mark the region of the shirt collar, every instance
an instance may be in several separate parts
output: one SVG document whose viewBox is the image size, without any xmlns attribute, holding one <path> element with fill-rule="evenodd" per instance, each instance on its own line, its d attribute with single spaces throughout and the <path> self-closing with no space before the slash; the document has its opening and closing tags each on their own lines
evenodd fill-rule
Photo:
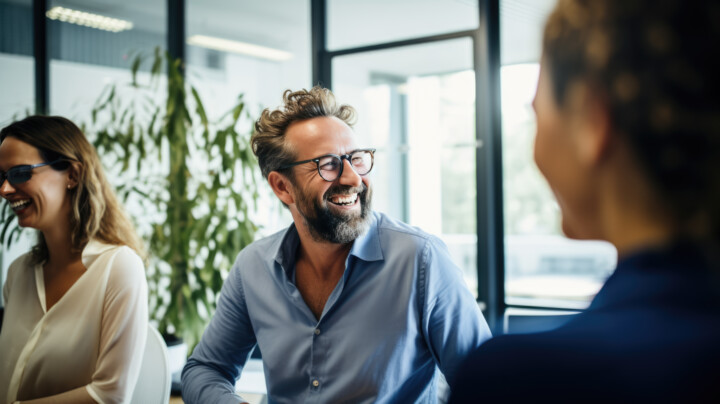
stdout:
<svg viewBox="0 0 720 404">
<path fill-rule="evenodd" d="M 294 223 L 292 223 L 284 232 L 283 236 L 278 238 L 279 242 L 269 251 L 274 251 L 275 262 L 279 264 L 287 271 L 294 267 L 294 263 L 297 249 L 300 239 Z"/>
<path fill-rule="evenodd" d="M 355 240 L 349 254 L 365 261 L 378 261 L 383 259 L 383 254 L 380 242 L 378 220 L 376 213 L 372 211 L 369 225 L 367 230 Z M 293 222 L 285 231 L 283 236 L 279 238 L 280 242 L 270 251 L 274 251 L 275 261 L 287 270 L 293 267 L 297 249 L 300 241 L 298 233 L 294 223 Z"/>
<path fill-rule="evenodd" d="M 378 219 L 376 213 L 372 211 L 369 225 L 365 233 L 364 233 L 355 240 L 351 249 L 350 254 L 355 256 L 360 259 L 366 261 L 376 261 L 383 260 L 383 254 L 380 242 Z"/>
<path fill-rule="evenodd" d="M 85 268 L 89 268 L 92 263 L 103 253 L 109 250 L 119 246 L 103 243 L 96 239 L 91 239 L 84 248 L 82 252 L 82 261 Z"/>
</svg>

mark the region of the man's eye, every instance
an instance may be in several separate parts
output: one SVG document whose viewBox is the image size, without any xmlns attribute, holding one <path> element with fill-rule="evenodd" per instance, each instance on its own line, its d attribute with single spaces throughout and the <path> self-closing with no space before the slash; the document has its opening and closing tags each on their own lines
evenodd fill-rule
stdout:
<svg viewBox="0 0 720 404">
<path fill-rule="evenodd" d="M 338 165 L 337 161 L 334 159 L 326 162 L 321 162 L 320 167 L 323 170 L 333 170 L 337 169 Z"/>
</svg>

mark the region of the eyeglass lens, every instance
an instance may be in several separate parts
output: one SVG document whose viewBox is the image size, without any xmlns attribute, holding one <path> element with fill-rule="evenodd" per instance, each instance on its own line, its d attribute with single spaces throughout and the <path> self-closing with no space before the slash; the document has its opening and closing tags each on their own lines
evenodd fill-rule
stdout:
<svg viewBox="0 0 720 404">
<path fill-rule="evenodd" d="M 27 181 L 31 178 L 32 174 L 32 168 L 29 166 L 19 166 L 11 168 L 7 173 L 0 173 L 0 185 L 7 179 L 11 185 L 15 185 L 23 183 Z"/>
<path fill-rule="evenodd" d="M 48 165 L 53 165 L 63 161 L 60 158 L 51 162 L 48 162 L 31 165 L 21 165 L 10 168 L 8 172 L 4 173 L 0 172 L 0 186 L 7 179 L 11 185 L 16 185 L 21 184 L 28 181 L 32 176 L 32 169 Z"/>
<path fill-rule="evenodd" d="M 318 161 L 318 169 L 321 177 L 327 181 L 333 181 L 339 177 L 343 165 L 342 158 L 335 156 L 325 156 Z M 358 151 L 353 153 L 347 158 L 355 171 L 358 175 L 365 175 L 372 169 L 373 163 L 372 153 L 367 151 Z"/>
</svg>

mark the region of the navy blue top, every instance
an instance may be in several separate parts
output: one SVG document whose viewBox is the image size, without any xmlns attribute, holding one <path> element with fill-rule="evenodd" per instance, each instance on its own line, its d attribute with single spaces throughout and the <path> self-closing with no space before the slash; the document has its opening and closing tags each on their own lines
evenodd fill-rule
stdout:
<svg viewBox="0 0 720 404">
<path fill-rule="evenodd" d="M 678 244 L 671 248 L 642 252 L 621 260 L 614 274 L 609 278 L 588 309 L 560 328 L 544 333 L 500 336 L 485 343 L 467 359 L 452 390 L 451 403 L 480 402 L 636 402 L 640 401 L 667 402 L 720 401 L 720 265 L 705 258 L 698 249 L 689 244 Z"/>
</svg>

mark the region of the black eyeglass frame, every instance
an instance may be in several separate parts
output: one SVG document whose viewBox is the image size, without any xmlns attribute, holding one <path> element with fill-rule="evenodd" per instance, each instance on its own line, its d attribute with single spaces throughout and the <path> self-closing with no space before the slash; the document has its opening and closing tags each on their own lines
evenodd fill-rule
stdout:
<svg viewBox="0 0 720 404">
<path fill-rule="evenodd" d="M 12 185 L 18 185 L 24 183 L 28 181 L 32 178 L 32 170 L 36 168 L 51 165 L 49 166 L 68 160 L 63 158 L 59 158 L 51 162 L 46 162 L 30 165 L 20 165 L 14 166 L 9 169 L 5 172 L 0 171 L 0 186 L 2 186 L 6 180 Z M 14 173 L 19 171 L 28 171 L 30 174 L 28 178 L 24 180 L 15 182 L 10 178 Z"/>
<path fill-rule="evenodd" d="M 369 153 L 371 158 L 370 162 L 370 166 L 366 173 L 357 175 L 366 175 L 371 171 L 374 166 L 374 154 L 377 150 L 373 148 L 369 148 L 365 149 L 359 149 L 355 150 L 350 153 L 342 155 L 332 154 L 327 154 L 310 159 L 291 163 L 281 166 L 274 171 L 284 170 L 295 166 L 312 162 L 316 163 L 316 168 L 321 178 L 326 181 L 331 182 L 342 176 L 344 165 L 343 160 L 348 160 L 353 170 L 355 169 L 352 163 L 351 156 L 359 152 L 364 152 Z M 337 177 L 331 180 L 327 180 L 321 173 L 319 164 L 320 160 L 327 157 L 334 157 L 339 159 L 341 163 Z"/>
</svg>

